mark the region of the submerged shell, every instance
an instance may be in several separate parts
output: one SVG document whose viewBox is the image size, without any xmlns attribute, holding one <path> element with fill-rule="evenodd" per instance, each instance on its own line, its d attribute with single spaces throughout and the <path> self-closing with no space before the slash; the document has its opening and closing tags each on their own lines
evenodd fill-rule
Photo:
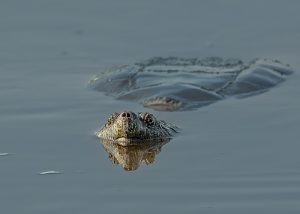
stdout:
<svg viewBox="0 0 300 214">
<path fill-rule="evenodd" d="M 264 92 L 285 80 L 286 76 L 292 73 L 291 67 L 285 65 L 276 60 L 259 59 L 246 63 L 240 60 L 232 59 L 224 60 L 217 57 L 204 58 L 206 59 L 169 57 L 167 58 L 156 57 L 131 65 L 120 66 L 100 74 L 90 81 L 91 87 L 108 95 L 121 99 L 135 101 L 141 103 L 146 107 L 164 111 L 184 110 L 188 110 L 196 108 L 216 102 L 230 96 L 243 97 L 259 94 Z"/>
</svg>

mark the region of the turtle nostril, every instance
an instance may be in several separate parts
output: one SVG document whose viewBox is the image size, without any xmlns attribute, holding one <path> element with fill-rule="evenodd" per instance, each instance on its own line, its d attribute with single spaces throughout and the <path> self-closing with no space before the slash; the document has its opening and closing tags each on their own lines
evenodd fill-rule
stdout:
<svg viewBox="0 0 300 214">
<path fill-rule="evenodd" d="M 120 115 L 123 117 L 125 117 L 130 118 L 131 116 L 129 112 L 124 112 Z"/>
</svg>

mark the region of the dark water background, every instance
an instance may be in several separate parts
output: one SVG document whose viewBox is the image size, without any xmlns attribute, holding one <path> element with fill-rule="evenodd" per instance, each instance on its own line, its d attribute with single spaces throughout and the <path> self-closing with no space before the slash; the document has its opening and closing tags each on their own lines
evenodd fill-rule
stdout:
<svg viewBox="0 0 300 214">
<path fill-rule="evenodd" d="M 268 93 L 242 100 L 230 99 L 195 111 L 171 113 L 155 112 L 158 117 L 182 126 L 182 134 L 163 147 L 154 164 L 140 167 L 137 171 L 127 172 L 110 162 L 107 154 L 93 134 L 111 112 L 124 110 L 141 111 L 147 110 L 134 103 L 116 100 L 87 88 L 88 80 L 95 74 L 112 66 L 129 63 L 155 56 L 174 56 L 195 57 L 216 56 L 249 59 L 260 57 L 279 59 L 292 65 L 296 71 L 300 69 L 300 12 L 300 1 L 283 1 L 235 1 L 133 1 L 26 0 L 1 0 L 0 5 L 0 153 L 10 153 L 0 155 L 0 213 L 9 213 L 164 213 L 300 213 L 300 171 L 299 138 L 300 124 L 299 73 L 295 72 L 288 80 Z M 56 170 L 63 173 L 54 175 L 38 175 L 47 170 Z"/>
</svg>

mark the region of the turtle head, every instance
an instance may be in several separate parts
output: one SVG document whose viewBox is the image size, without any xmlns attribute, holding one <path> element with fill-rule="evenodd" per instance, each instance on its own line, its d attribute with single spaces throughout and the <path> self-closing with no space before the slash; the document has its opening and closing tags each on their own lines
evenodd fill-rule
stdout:
<svg viewBox="0 0 300 214">
<path fill-rule="evenodd" d="M 116 112 L 110 115 L 106 122 L 96 134 L 99 138 L 111 140 L 142 140 L 158 138 L 171 137 L 173 132 L 175 132 L 177 127 L 166 122 L 161 120 L 159 120 L 150 113 L 146 112 L 141 112 L 137 114 L 133 112 L 129 111 L 124 111 L 116 114 Z"/>
</svg>

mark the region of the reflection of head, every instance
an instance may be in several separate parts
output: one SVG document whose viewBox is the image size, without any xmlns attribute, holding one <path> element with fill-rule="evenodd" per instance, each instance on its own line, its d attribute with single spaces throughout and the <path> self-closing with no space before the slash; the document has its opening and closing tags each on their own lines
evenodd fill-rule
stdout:
<svg viewBox="0 0 300 214">
<path fill-rule="evenodd" d="M 157 153 L 151 152 L 149 152 L 145 154 L 143 159 L 146 164 L 149 165 L 147 164 L 152 164 L 155 160 L 155 154 L 157 154 L 161 151 L 159 149 Z"/>
<path fill-rule="evenodd" d="M 155 156 L 161 151 L 161 147 L 165 144 L 169 142 L 167 141 L 159 141 L 155 142 L 155 141 L 148 142 L 144 141 L 139 143 L 139 145 L 122 146 L 117 143 L 118 142 L 112 141 L 103 140 L 101 141 L 105 149 L 108 153 L 109 154 L 109 158 L 112 162 L 114 164 L 119 164 L 127 171 L 133 171 L 137 169 L 142 162 L 148 165 L 148 164 L 152 164 L 155 160 Z"/>
</svg>

